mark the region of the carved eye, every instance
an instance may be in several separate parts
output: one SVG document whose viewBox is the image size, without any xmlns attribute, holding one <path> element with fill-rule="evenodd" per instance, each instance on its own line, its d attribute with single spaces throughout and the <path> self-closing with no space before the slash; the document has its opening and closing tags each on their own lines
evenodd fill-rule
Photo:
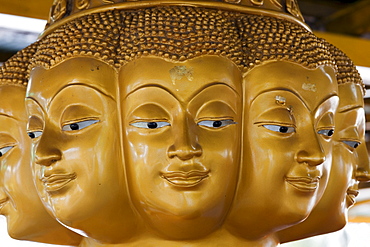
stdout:
<svg viewBox="0 0 370 247">
<path fill-rule="evenodd" d="M 362 143 L 355 141 L 341 141 L 350 147 L 355 149 L 356 148 Z"/>
<path fill-rule="evenodd" d="M 9 150 L 10 150 L 15 146 L 9 146 L 1 148 L 0 149 L 0 157 L 1 157 L 6 154 Z"/>
<path fill-rule="evenodd" d="M 155 129 L 157 129 L 162 128 L 166 126 L 170 126 L 171 124 L 165 121 L 156 121 L 146 122 L 142 121 L 144 122 L 136 122 L 129 124 L 131 125 L 138 128 Z"/>
<path fill-rule="evenodd" d="M 37 138 L 42 135 L 43 132 L 41 131 L 35 131 L 31 132 L 31 131 L 27 133 L 30 138 L 33 139 Z"/>
<path fill-rule="evenodd" d="M 98 120 L 87 120 L 85 121 L 77 122 L 65 125 L 62 128 L 63 131 L 74 131 L 81 130 L 85 128 L 98 122 L 100 121 Z"/>
<path fill-rule="evenodd" d="M 278 125 L 261 125 L 264 127 L 267 129 L 268 129 L 275 132 L 284 133 L 291 133 L 295 132 L 295 128 L 294 127 Z"/>
<path fill-rule="evenodd" d="M 324 129 L 320 130 L 316 133 L 330 137 L 334 134 L 334 130 L 332 129 Z"/>
<path fill-rule="evenodd" d="M 236 124 L 237 123 L 230 119 L 225 119 L 227 120 L 206 120 L 198 122 L 199 127 L 200 126 L 203 126 L 211 128 L 219 128 L 234 124 Z"/>
</svg>

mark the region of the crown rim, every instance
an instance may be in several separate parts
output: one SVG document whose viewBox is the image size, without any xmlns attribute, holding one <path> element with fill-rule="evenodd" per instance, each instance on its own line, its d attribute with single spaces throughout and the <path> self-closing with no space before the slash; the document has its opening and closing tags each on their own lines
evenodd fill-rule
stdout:
<svg viewBox="0 0 370 247">
<path fill-rule="evenodd" d="M 136 9 L 140 9 L 152 7 L 165 6 L 177 6 L 200 7 L 204 7 L 214 9 L 226 10 L 231 11 L 249 14 L 265 16 L 278 18 L 287 20 L 303 27 L 308 30 L 306 31 L 312 32 L 309 26 L 303 21 L 289 14 L 282 12 L 273 10 L 253 8 L 253 7 L 237 5 L 221 2 L 198 1 L 190 0 L 161 0 L 159 1 L 150 1 L 130 2 L 118 3 L 111 5 L 101 6 L 84 10 L 59 20 L 53 23 L 42 32 L 39 36 L 39 40 L 43 38 L 55 30 L 59 27 L 73 20 L 86 15 L 114 10 Z"/>
</svg>

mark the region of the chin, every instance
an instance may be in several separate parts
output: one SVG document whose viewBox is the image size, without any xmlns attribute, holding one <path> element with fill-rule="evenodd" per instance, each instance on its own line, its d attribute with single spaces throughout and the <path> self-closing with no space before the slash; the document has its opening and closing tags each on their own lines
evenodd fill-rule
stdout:
<svg viewBox="0 0 370 247">
<path fill-rule="evenodd" d="M 40 226 L 27 224 L 27 222 L 20 222 L 16 221 L 14 222 L 10 220 L 10 221 L 7 222 L 8 228 L 7 227 L 8 234 L 11 238 L 19 240 L 23 240 L 34 241 L 34 238 L 37 238 L 39 234 Z"/>
</svg>

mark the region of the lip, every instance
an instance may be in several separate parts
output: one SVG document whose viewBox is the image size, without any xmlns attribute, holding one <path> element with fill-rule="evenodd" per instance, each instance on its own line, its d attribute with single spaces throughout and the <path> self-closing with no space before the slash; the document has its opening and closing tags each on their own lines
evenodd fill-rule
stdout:
<svg viewBox="0 0 370 247">
<path fill-rule="evenodd" d="M 41 180 L 43 183 L 45 187 L 45 190 L 50 193 L 51 192 L 55 192 L 60 190 L 66 186 L 66 185 L 72 181 L 77 177 L 76 173 L 72 173 L 70 174 L 54 174 L 46 177 L 42 177 Z"/>
<path fill-rule="evenodd" d="M 291 185 L 296 189 L 302 192 L 311 193 L 311 192 L 315 192 L 318 187 L 319 183 L 320 177 L 313 177 L 315 178 L 307 177 L 286 177 L 285 179 L 287 183 L 288 183 Z"/>
<path fill-rule="evenodd" d="M 4 206 L 9 200 L 10 199 L 6 197 L 6 198 L 1 199 L 0 202 L 0 212 L 1 210 Z"/>
<path fill-rule="evenodd" d="M 196 171 L 184 172 L 180 171 L 178 172 L 174 172 L 162 173 L 161 176 L 164 179 L 172 185 L 179 187 L 192 187 L 197 185 L 200 183 L 209 176 L 210 171 Z"/>
<path fill-rule="evenodd" d="M 355 198 L 358 196 L 359 192 L 358 190 L 349 188 L 346 193 L 346 195 L 347 207 L 353 206 L 352 205 L 356 202 Z"/>
</svg>

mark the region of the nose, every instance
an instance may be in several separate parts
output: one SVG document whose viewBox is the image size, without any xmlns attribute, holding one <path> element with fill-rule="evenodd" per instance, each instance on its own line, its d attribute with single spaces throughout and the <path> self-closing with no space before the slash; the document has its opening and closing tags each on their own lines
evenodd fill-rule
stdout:
<svg viewBox="0 0 370 247">
<path fill-rule="evenodd" d="M 370 180 L 370 165 L 369 158 L 365 142 L 363 142 L 356 150 L 358 158 L 358 162 L 355 177 L 356 175 L 356 179 L 361 182 L 366 182 Z"/>
<path fill-rule="evenodd" d="M 300 145 L 302 145 L 299 151 L 297 152 L 296 157 L 297 162 L 302 163 L 306 163 L 311 166 L 317 166 L 321 164 L 325 161 L 325 153 L 319 139 L 320 137 L 314 132 L 316 131 L 312 131 L 312 135 L 308 136 L 308 135 L 301 141 Z"/>
<path fill-rule="evenodd" d="M 58 161 L 62 159 L 62 154 L 60 150 L 56 147 L 56 143 L 58 142 L 56 134 L 51 131 L 49 131 L 46 127 L 41 137 L 40 138 L 39 142 L 35 145 L 35 163 L 42 166 L 50 166 Z"/>
<path fill-rule="evenodd" d="M 35 158 L 35 163 L 39 165 L 45 166 L 49 166 L 55 163 L 60 160 L 61 160 L 61 155 L 58 150 L 53 150 L 52 153 L 43 154 L 42 152 L 38 151 L 36 151 Z"/>
<path fill-rule="evenodd" d="M 196 133 L 196 128 L 195 123 L 191 124 L 188 118 L 185 118 L 180 122 L 176 124 L 178 125 L 173 127 L 174 143 L 168 148 L 168 154 L 169 158 L 177 157 L 181 160 L 188 160 L 196 156 L 202 156 L 202 149 L 198 141 L 198 137 Z"/>
</svg>

